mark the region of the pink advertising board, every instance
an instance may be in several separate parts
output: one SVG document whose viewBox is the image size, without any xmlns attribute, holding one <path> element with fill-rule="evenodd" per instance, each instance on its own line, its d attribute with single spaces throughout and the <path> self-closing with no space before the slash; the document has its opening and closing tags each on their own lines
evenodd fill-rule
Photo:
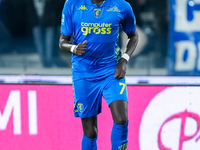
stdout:
<svg viewBox="0 0 200 150">
<path fill-rule="evenodd" d="M 82 135 L 81 123 L 79 118 L 74 118 L 73 111 L 73 94 L 71 85 L 0 85 L 0 150 L 80 150 L 80 146 Z M 200 149 L 200 87 L 196 86 L 128 86 L 129 104 L 129 141 L 127 150 L 196 150 Z M 98 117 L 99 136 L 98 137 L 98 150 L 111 150 L 110 135 L 112 127 L 112 118 L 108 107 L 105 101 L 103 101 L 102 113 Z"/>
</svg>

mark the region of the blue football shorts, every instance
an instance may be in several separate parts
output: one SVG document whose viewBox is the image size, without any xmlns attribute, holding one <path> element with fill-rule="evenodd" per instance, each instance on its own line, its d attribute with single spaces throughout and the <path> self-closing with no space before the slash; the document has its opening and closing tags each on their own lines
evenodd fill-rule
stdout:
<svg viewBox="0 0 200 150">
<path fill-rule="evenodd" d="M 84 78 L 76 79 L 75 81 L 73 78 L 73 82 L 74 102 L 74 113 L 75 117 L 85 118 L 90 117 L 91 117 L 100 113 L 101 113 L 102 107 L 102 97 L 105 99 L 108 105 L 117 100 L 123 100 L 128 101 L 127 91 L 127 87 L 125 82 L 125 78 L 121 79 L 118 79 L 114 78 L 114 74 L 113 74 L 103 79 L 105 80 L 95 80 L 91 81 Z"/>
</svg>

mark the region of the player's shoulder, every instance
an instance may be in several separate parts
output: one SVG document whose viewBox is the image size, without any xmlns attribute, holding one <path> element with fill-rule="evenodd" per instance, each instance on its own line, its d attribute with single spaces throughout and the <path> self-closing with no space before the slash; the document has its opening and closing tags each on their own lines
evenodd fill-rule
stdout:
<svg viewBox="0 0 200 150">
<path fill-rule="evenodd" d="M 127 1 L 123 0 L 111 0 L 112 2 L 112 4 L 119 5 L 123 7 L 126 7 L 130 5 Z"/>
</svg>

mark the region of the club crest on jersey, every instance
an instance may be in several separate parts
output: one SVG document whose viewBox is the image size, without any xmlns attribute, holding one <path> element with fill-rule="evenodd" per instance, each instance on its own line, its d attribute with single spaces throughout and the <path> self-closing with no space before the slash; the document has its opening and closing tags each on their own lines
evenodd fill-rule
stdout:
<svg viewBox="0 0 200 150">
<path fill-rule="evenodd" d="M 102 10 L 98 8 L 94 9 L 93 13 L 94 11 L 94 14 L 95 18 L 99 18 L 101 16 Z"/>
</svg>

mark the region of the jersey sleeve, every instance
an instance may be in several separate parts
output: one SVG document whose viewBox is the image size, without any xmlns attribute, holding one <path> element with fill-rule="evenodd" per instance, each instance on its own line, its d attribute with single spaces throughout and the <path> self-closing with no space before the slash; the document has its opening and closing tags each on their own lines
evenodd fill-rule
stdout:
<svg viewBox="0 0 200 150">
<path fill-rule="evenodd" d="M 72 12 L 71 14 L 72 5 L 70 1 L 68 0 L 65 2 L 65 3 L 64 7 L 62 11 L 62 15 L 61 26 L 61 32 L 62 34 L 67 36 L 71 36 L 73 32 L 72 17 Z"/>
<path fill-rule="evenodd" d="M 123 19 L 121 23 L 123 31 L 127 34 L 131 34 L 135 32 L 136 28 L 136 21 L 135 16 L 131 7 L 130 4 L 127 4 L 124 12 Z"/>
</svg>

